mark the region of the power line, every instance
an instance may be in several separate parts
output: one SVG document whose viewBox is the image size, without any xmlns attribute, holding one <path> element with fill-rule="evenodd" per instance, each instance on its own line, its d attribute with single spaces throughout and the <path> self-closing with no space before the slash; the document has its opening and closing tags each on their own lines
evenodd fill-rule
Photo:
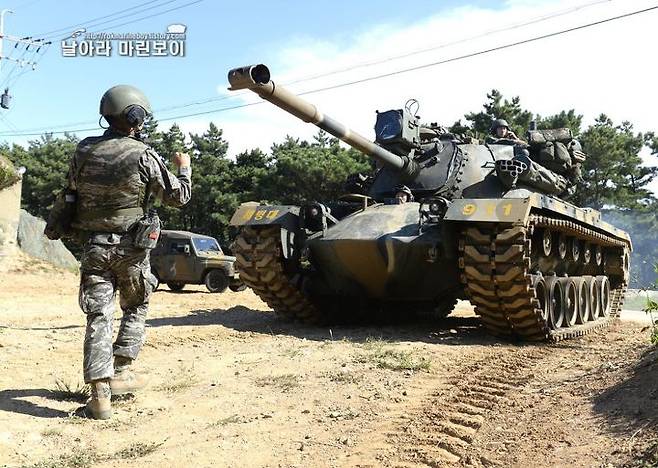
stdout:
<svg viewBox="0 0 658 468">
<path fill-rule="evenodd" d="M 53 30 L 33 35 L 33 37 L 44 37 L 51 34 L 56 33 L 70 31 L 75 28 L 80 27 L 92 22 L 103 19 L 132 10 L 136 9 L 143 6 L 161 1 L 163 0 L 151 0 L 139 4 L 135 6 L 122 10 L 103 16 L 95 18 L 90 19 L 82 22 L 58 29 Z"/>
<path fill-rule="evenodd" d="M 205 0 L 196 0 L 191 2 L 175 7 L 159 12 L 145 16 L 129 21 L 123 23 L 110 25 L 109 27 L 115 28 L 123 26 L 137 22 L 155 17 L 173 11 L 181 9 L 185 7 L 200 3 Z M 92 31 L 95 32 L 97 31 Z"/>
<path fill-rule="evenodd" d="M 85 24 L 85 29 L 96 28 L 101 26 L 110 25 L 106 27 L 117 27 L 118 25 L 110 24 L 119 20 L 135 16 L 137 14 L 142 13 L 162 7 L 180 0 L 166 0 L 161 3 L 138 10 L 134 11 L 133 12 L 103 21 L 94 23 Z M 182 6 L 169 10 L 165 10 L 152 15 L 147 16 L 148 18 L 156 16 L 188 5 L 182 5 Z M 55 38 L 61 36 L 61 32 L 60 34 L 55 34 L 45 38 Z M 68 36 L 60 39 L 64 40 L 70 37 L 70 32 Z"/>
<path fill-rule="evenodd" d="M 317 74 L 309 75 L 283 83 L 286 86 L 293 85 L 361 68 L 380 64 L 448 47 L 454 45 L 468 42 L 480 38 L 534 24 L 572 13 L 593 6 L 603 3 L 609 3 L 615 0 L 596 0 L 533 18 L 524 22 L 516 23 L 450 42 L 438 44 L 420 49 L 412 50 L 399 55 L 386 57 L 371 61 L 363 62 Z M 250 92 L 244 91 L 228 95 L 218 96 L 176 105 L 155 109 L 156 113 L 164 112 L 227 100 L 236 99 Z M 83 125 L 90 125 L 96 122 L 91 120 L 85 120 L 53 126 L 38 127 L 24 130 L 24 132 L 34 132 Z"/>
<path fill-rule="evenodd" d="M 355 70 L 360 68 L 372 66 L 437 50 L 459 44 L 486 37 L 491 35 L 516 29 L 569 14 L 582 9 L 592 6 L 613 1 L 614 0 L 598 0 L 589 3 L 578 5 L 574 7 L 534 18 L 528 21 L 509 25 L 504 27 L 483 32 L 483 33 L 449 42 L 443 43 L 420 49 L 410 51 L 397 55 L 359 63 L 336 69 L 318 74 L 309 75 L 284 83 L 285 87 L 330 76 L 337 74 Z M 226 100 L 250 93 L 247 91 L 224 96 L 209 98 L 202 100 L 181 105 L 173 106 L 159 110 L 159 112 Z"/>
<path fill-rule="evenodd" d="M 314 89 L 299 93 L 297 95 L 308 95 L 322 92 L 389 77 L 409 72 L 441 65 L 467 59 L 514 47 L 565 34 L 641 14 L 645 13 L 658 9 L 658 5 L 635 11 L 574 27 L 502 45 L 442 60 L 411 67 L 360 79 Z M 178 119 L 223 112 L 240 108 L 262 104 L 265 101 L 257 101 L 239 105 L 188 114 L 174 116 L 163 119 L 159 119 L 159 121 L 169 121 Z M 64 133 L 83 132 L 97 130 L 97 128 L 85 128 L 83 129 L 74 129 L 52 132 L 30 133 L 3 134 L 3 136 L 37 136 L 44 133 L 59 134 Z"/>
</svg>

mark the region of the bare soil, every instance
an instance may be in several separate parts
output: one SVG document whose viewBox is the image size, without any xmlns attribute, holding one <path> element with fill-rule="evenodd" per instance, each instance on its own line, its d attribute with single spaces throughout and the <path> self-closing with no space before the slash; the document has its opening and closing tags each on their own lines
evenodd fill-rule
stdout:
<svg viewBox="0 0 658 468">
<path fill-rule="evenodd" d="M 61 393 L 56 382 L 75 390 L 82 385 L 81 369 L 84 317 L 77 305 L 77 276 L 20 258 L 0 278 L 0 466 L 238 466 L 430 466 L 517 467 L 566 466 L 573 467 L 658 466 L 658 352 L 648 344 L 648 332 L 641 323 L 620 321 L 606 331 L 557 345 L 524 345 L 497 341 L 483 332 L 468 303 L 460 303 L 454 315 L 441 322 L 404 322 L 352 327 L 318 328 L 282 322 L 251 292 L 208 294 L 203 287 L 188 286 L 181 294 L 163 288 L 154 294 L 148 321 L 147 343 L 136 365 L 151 376 L 148 388 L 137 396 L 114 401 L 114 419 L 94 422 L 70 415 L 84 402 L 84 395 Z"/>
</svg>

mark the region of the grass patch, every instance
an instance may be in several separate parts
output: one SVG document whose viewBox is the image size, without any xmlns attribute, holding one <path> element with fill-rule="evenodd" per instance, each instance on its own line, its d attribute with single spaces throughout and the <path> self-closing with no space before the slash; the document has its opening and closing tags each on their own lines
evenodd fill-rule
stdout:
<svg viewBox="0 0 658 468">
<path fill-rule="evenodd" d="M 397 350 L 390 347 L 387 343 L 380 339 L 368 339 L 361 347 L 368 352 L 358 357 L 355 362 L 374 365 L 378 368 L 399 371 L 409 370 L 412 371 L 428 371 L 431 366 L 430 360 L 424 356 L 420 355 L 414 350 Z"/>
<path fill-rule="evenodd" d="M 159 386 L 157 389 L 169 393 L 176 393 L 194 386 L 198 383 L 199 380 L 193 369 L 189 369 L 181 367 L 176 375 L 172 376 L 170 381 Z"/>
<path fill-rule="evenodd" d="M 42 437 L 60 437 L 62 434 L 61 430 L 57 428 L 47 428 L 42 431 L 41 434 Z"/>
<path fill-rule="evenodd" d="M 363 380 L 363 376 L 352 372 L 340 371 L 333 372 L 328 372 L 323 375 L 331 381 L 336 383 L 347 384 L 354 384 L 359 383 Z"/>
<path fill-rule="evenodd" d="M 291 347 L 281 352 L 281 357 L 293 358 L 303 354 L 303 351 L 298 347 Z"/>
<path fill-rule="evenodd" d="M 63 420 L 65 423 L 70 424 L 83 424 L 90 420 L 86 418 L 81 417 L 74 414 L 70 414 L 67 418 Z"/>
<path fill-rule="evenodd" d="M 283 392 L 288 392 L 295 388 L 299 386 L 300 377 L 294 374 L 284 374 L 278 376 L 262 377 L 256 380 L 257 385 L 262 386 L 272 386 L 279 389 Z"/>
<path fill-rule="evenodd" d="M 658 300 L 652 300 L 647 293 L 646 304 L 644 311 L 648 314 L 650 318 L 651 324 L 651 331 L 650 340 L 653 345 L 658 345 Z"/>
<path fill-rule="evenodd" d="M 134 459 L 143 457 L 149 455 L 155 451 L 164 444 L 164 442 L 156 443 L 148 443 L 136 442 L 108 457 L 108 459 Z"/>
<path fill-rule="evenodd" d="M 55 380 L 55 388 L 50 390 L 51 398 L 62 401 L 70 401 L 83 403 L 91 396 L 91 387 L 87 384 L 76 383 L 75 385 L 65 382 L 59 379 Z"/>
<path fill-rule="evenodd" d="M 74 449 L 71 453 L 55 456 L 52 457 L 32 465 L 23 465 L 23 468 L 60 468 L 64 467 L 71 468 L 88 468 L 103 460 L 103 459 L 94 448 L 90 447 L 84 449 L 80 448 Z"/>
<path fill-rule="evenodd" d="M 136 442 L 121 450 L 113 454 L 100 454 L 94 447 L 76 448 L 70 453 L 55 456 L 31 465 L 23 465 L 22 468 L 89 468 L 99 463 L 112 460 L 137 459 L 148 455 L 152 453 L 165 443 L 148 443 Z"/>
<path fill-rule="evenodd" d="M 239 415 L 235 414 L 218 420 L 214 422 L 207 425 L 208 428 L 217 427 L 221 427 L 242 422 L 242 418 Z"/>
</svg>

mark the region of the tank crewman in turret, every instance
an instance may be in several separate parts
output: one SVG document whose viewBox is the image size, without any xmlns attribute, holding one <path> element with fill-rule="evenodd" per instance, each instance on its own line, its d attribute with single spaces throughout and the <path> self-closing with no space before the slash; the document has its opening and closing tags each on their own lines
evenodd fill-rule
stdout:
<svg viewBox="0 0 658 468">
<path fill-rule="evenodd" d="M 404 185 L 395 187 L 395 197 L 399 204 L 403 204 L 408 202 L 412 202 L 414 199 L 412 192 L 408 186 Z"/>
<path fill-rule="evenodd" d="M 140 131 L 147 116 L 151 114 L 151 107 L 145 95 L 134 86 L 121 85 L 110 88 L 103 96 L 100 103 L 100 113 L 110 125 L 102 136 L 86 138 L 79 143 L 70 164 L 68 179 L 70 189 L 77 191 L 77 208 L 72 224 L 84 241 L 81 263 L 80 306 L 87 318 L 83 365 L 84 381 L 91 385 L 91 397 L 84 409 L 85 416 L 104 420 L 111 416 L 110 394 L 132 393 L 145 385 L 146 377 L 133 372 L 130 367 L 145 341 L 145 321 L 149 300 L 155 281 L 150 270 L 149 255 L 159 236 L 160 222 L 152 207 L 157 198 L 166 205 L 179 207 L 187 203 L 191 196 L 191 164 L 189 154 L 176 153 L 172 161 L 179 171 L 177 176 L 171 173 L 154 150 L 140 140 Z M 112 344 L 114 302 L 118 290 L 123 314 L 116 341 Z"/>
<path fill-rule="evenodd" d="M 503 119 L 496 119 L 492 124 L 489 135 L 486 140 L 486 144 L 514 144 L 527 145 L 527 142 L 519 138 L 511 129 L 507 121 Z"/>
</svg>

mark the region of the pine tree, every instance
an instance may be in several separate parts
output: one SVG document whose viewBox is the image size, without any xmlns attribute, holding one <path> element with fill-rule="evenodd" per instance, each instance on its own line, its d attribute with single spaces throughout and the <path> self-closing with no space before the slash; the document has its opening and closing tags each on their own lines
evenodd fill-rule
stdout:
<svg viewBox="0 0 658 468">
<path fill-rule="evenodd" d="M 487 96 L 487 101 L 483 106 L 485 110 L 478 112 L 472 112 L 465 115 L 465 120 L 471 123 L 468 125 L 461 124 L 461 119 L 451 126 L 450 131 L 459 134 L 467 134 L 482 139 L 489 134 L 494 120 L 501 118 L 506 120 L 510 125 L 512 131 L 520 137 L 526 133 L 533 116 L 531 112 L 525 110 L 520 106 L 520 97 L 514 97 L 509 101 L 503 97 L 499 90 L 493 89 Z"/>
<path fill-rule="evenodd" d="M 646 209 L 655 202 L 655 198 L 647 186 L 656 175 L 658 168 L 643 166 L 640 153 L 646 142 L 644 135 L 633 131 L 633 126 L 627 121 L 616 127 L 611 119 L 603 114 L 580 136 L 587 156 L 583 169 L 584 184 L 576 194 L 578 204 L 600 209 L 607 205 L 619 208 Z"/>
</svg>

